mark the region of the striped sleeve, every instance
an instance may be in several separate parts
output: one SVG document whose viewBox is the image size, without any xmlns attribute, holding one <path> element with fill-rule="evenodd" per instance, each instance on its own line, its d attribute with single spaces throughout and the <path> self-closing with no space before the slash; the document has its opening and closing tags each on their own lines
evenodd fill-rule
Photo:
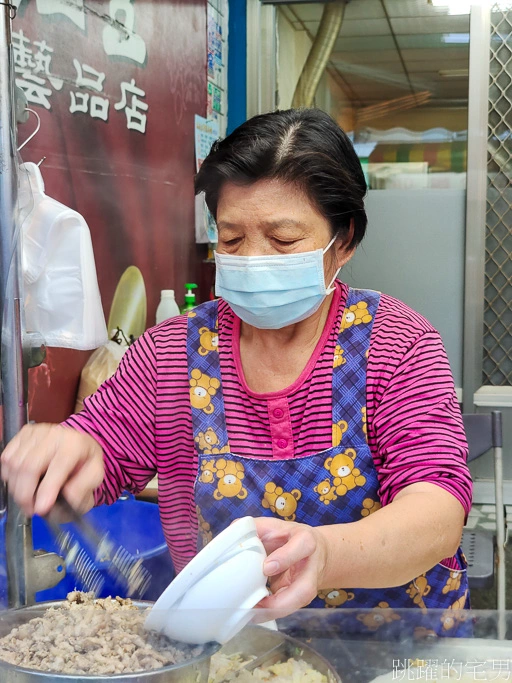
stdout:
<svg viewBox="0 0 512 683">
<path fill-rule="evenodd" d="M 371 349 L 368 369 L 369 381 L 373 389 L 368 397 L 368 410 L 373 415 L 369 428 L 369 440 L 374 456 L 380 484 L 380 493 L 383 504 L 390 503 L 399 491 L 413 483 L 428 482 L 444 488 L 458 499 L 468 515 L 471 505 L 472 483 L 467 463 L 467 444 L 448 359 L 440 335 L 429 326 L 418 334 L 411 344 L 406 330 L 400 331 L 400 323 L 394 320 L 394 337 L 385 335 L 379 340 L 378 334 Z M 381 356 L 387 356 L 387 363 L 383 363 Z"/>
<path fill-rule="evenodd" d="M 113 503 L 125 489 L 135 494 L 143 490 L 156 472 L 155 451 L 155 412 L 157 375 L 155 349 L 151 336 L 146 333 L 126 352 L 116 373 L 99 388 L 95 394 L 85 400 L 83 412 L 69 418 L 64 424 L 91 435 L 100 443 L 104 452 L 105 478 L 103 484 L 95 493 L 96 504 Z"/>
</svg>

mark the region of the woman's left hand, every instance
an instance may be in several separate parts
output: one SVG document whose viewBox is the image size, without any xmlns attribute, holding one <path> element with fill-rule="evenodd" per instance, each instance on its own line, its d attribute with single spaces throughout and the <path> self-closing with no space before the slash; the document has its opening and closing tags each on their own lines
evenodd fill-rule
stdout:
<svg viewBox="0 0 512 683">
<path fill-rule="evenodd" d="M 313 526 L 264 517 L 255 518 L 258 534 L 267 552 L 267 558 L 264 564 L 264 573 L 269 577 L 272 595 L 262 601 L 258 607 L 276 609 L 289 614 L 307 605 L 315 598 L 322 583 L 322 575 L 328 559 L 328 549 L 324 538 Z"/>
</svg>

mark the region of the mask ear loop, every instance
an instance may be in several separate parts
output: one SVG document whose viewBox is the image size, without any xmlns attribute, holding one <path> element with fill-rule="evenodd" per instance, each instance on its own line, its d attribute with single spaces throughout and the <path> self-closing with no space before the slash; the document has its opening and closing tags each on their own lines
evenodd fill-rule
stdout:
<svg viewBox="0 0 512 683">
<path fill-rule="evenodd" d="M 335 274 L 330 283 L 326 289 L 326 295 L 328 295 L 332 293 L 335 289 L 333 285 L 337 277 L 339 271 L 337 270 Z M 323 254 L 324 256 L 327 252 L 335 242 L 337 238 L 337 235 L 335 235 L 324 250 L 323 249 Z"/>
<path fill-rule="evenodd" d="M 337 235 L 335 235 L 323 251 L 324 256 L 325 255 L 332 245 L 333 245 L 337 238 Z"/>
<path fill-rule="evenodd" d="M 339 271 L 336 271 L 336 272 L 329 285 L 326 289 L 326 293 L 327 295 L 333 293 L 331 292 L 335 291 L 335 287 L 333 285 L 337 277 Z"/>
</svg>

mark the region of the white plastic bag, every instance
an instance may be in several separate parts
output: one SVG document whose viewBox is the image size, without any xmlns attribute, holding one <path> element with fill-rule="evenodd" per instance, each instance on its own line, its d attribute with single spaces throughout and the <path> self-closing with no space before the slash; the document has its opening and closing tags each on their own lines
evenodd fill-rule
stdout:
<svg viewBox="0 0 512 683">
<path fill-rule="evenodd" d="M 81 215 L 44 194 L 44 183 L 39 169 L 34 163 L 23 163 L 20 169 L 20 204 L 29 208 L 21 215 L 22 225 L 22 261 L 25 289 L 25 308 L 26 330 L 40 332 L 45 339 L 47 346 L 71 348 L 83 350 L 95 349 L 108 341 L 107 331 L 101 301 L 89 228 Z"/>
</svg>

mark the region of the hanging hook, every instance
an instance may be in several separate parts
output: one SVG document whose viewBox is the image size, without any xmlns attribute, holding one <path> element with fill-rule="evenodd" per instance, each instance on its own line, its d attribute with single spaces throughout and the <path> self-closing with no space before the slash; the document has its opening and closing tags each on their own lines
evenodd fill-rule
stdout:
<svg viewBox="0 0 512 683">
<path fill-rule="evenodd" d="M 46 159 L 48 157 L 44 156 L 43 156 L 41 160 L 38 162 L 37 167 L 40 167 Z"/>
<path fill-rule="evenodd" d="M 17 8 L 14 4 L 8 3 L 10 2 L 1 1 L 0 4 L 6 6 L 10 11 L 10 19 L 13 20 L 15 19 L 17 12 Z"/>
<path fill-rule="evenodd" d="M 33 114 L 34 114 L 37 120 L 37 126 L 34 132 L 18 147 L 17 151 L 19 152 L 28 142 L 32 140 L 39 131 L 41 126 L 41 121 L 39 115 L 35 110 L 28 108 L 25 110 Z"/>
</svg>

